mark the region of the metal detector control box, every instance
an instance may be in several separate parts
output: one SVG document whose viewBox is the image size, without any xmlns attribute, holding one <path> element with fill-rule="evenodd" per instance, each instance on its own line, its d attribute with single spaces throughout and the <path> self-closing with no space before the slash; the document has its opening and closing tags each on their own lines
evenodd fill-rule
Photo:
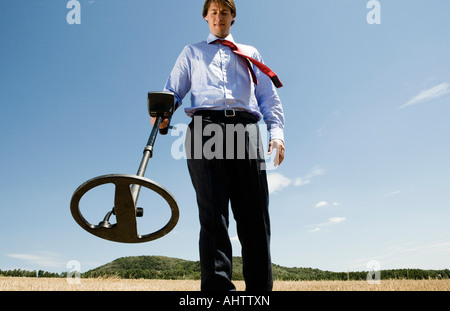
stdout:
<svg viewBox="0 0 450 311">
<path fill-rule="evenodd" d="M 173 115 L 175 108 L 175 98 L 173 93 L 169 92 L 148 92 L 148 110 L 151 117 L 160 117 L 169 118 Z"/>
</svg>

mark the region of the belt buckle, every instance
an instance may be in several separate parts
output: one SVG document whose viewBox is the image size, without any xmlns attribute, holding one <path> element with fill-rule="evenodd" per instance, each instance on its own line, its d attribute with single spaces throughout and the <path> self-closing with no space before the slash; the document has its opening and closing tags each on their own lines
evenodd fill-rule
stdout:
<svg viewBox="0 0 450 311">
<path fill-rule="evenodd" d="M 234 109 L 228 109 L 224 110 L 224 113 L 225 117 L 235 117 L 236 115 L 236 113 Z"/>
</svg>

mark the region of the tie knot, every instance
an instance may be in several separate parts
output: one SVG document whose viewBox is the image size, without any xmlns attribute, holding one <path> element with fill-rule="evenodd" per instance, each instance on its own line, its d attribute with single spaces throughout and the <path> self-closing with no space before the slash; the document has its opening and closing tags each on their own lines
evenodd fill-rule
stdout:
<svg viewBox="0 0 450 311">
<path fill-rule="evenodd" d="M 229 47 L 233 50 L 237 50 L 237 46 L 233 43 L 227 40 L 219 39 L 217 40 L 216 41 L 224 45 Z"/>
</svg>

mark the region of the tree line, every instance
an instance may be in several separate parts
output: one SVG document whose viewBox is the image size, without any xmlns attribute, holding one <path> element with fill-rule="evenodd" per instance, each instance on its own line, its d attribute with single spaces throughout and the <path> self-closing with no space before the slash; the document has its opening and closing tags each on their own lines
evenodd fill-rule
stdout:
<svg viewBox="0 0 450 311">
<path fill-rule="evenodd" d="M 200 271 L 188 271 L 181 269 L 175 269 L 164 271 L 158 270 L 138 269 L 123 269 L 115 271 L 91 271 L 80 274 L 82 278 L 89 278 L 112 277 L 124 279 L 153 279 L 176 280 L 200 280 Z M 282 281 L 300 281 L 343 280 L 367 280 L 368 271 L 350 272 L 338 272 L 320 271 L 311 271 L 312 273 L 299 272 L 289 273 L 274 273 L 274 279 Z M 397 279 L 421 280 L 426 279 L 450 279 L 450 269 L 438 270 L 404 269 L 397 269 L 393 270 L 380 270 L 380 280 Z M 18 269 L 0 271 L 0 276 L 9 277 L 35 277 L 58 278 L 63 278 L 67 277 L 67 272 L 56 273 L 39 270 L 35 270 L 31 271 Z M 233 280 L 243 280 L 242 273 L 233 273 Z M 309 269 L 307 268 L 293 268 L 296 269 Z"/>
<path fill-rule="evenodd" d="M 200 280 L 200 265 L 198 261 L 193 261 L 157 256 L 135 256 L 133 257 L 125 257 L 117 259 L 109 263 L 81 274 L 82 278 L 112 277 L 126 279 L 155 279 L 178 280 Z M 311 268 L 289 268 L 273 264 L 273 276 L 275 280 L 285 281 L 322 280 L 367 280 L 369 273 L 368 271 L 350 272 L 334 272 Z M 396 279 L 408 279 L 412 280 L 433 279 L 450 279 L 450 269 L 436 270 L 408 269 L 379 270 L 379 276 L 381 280 Z M 63 278 L 67 277 L 68 272 L 54 273 L 41 270 L 30 271 L 18 269 L 4 271 L 0 270 L 0 276 L 13 277 L 36 277 Z M 242 259 L 239 257 L 233 257 L 233 280 L 243 280 L 242 269 Z"/>
<path fill-rule="evenodd" d="M 65 277 L 67 276 L 67 272 L 58 273 L 54 273 L 41 270 L 33 270 L 33 271 L 18 269 L 14 269 L 12 270 L 6 270 L 4 271 L 0 270 L 0 276 L 9 277 L 45 277 L 52 278 Z"/>
</svg>

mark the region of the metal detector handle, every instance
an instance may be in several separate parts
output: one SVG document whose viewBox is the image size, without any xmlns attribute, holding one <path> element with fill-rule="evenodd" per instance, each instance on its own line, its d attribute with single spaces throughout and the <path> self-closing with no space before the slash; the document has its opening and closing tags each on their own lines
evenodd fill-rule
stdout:
<svg viewBox="0 0 450 311">
<path fill-rule="evenodd" d="M 168 132 L 170 128 L 173 128 L 170 126 L 171 118 L 172 117 L 168 118 L 169 120 L 168 126 L 162 129 L 159 129 L 159 133 L 162 135 L 166 135 Z"/>
<path fill-rule="evenodd" d="M 159 116 L 156 119 L 154 124 L 146 146 L 144 149 L 143 155 L 137 174 L 140 177 L 144 177 L 147 166 L 149 160 L 153 155 L 153 148 L 158 132 L 160 126 L 164 118 Z M 137 184 L 134 184 L 131 189 L 131 191 L 134 203 L 137 205 L 137 203 L 141 186 Z"/>
<path fill-rule="evenodd" d="M 144 154 L 139 168 L 137 174 L 138 177 L 143 177 L 149 160 L 153 154 L 153 148 L 158 132 L 159 132 L 163 135 L 167 134 L 169 127 L 160 130 L 160 126 L 164 118 L 168 118 L 170 120 L 175 109 L 175 100 L 174 93 L 170 92 L 148 92 L 147 103 L 148 107 L 148 111 L 151 117 L 156 117 L 151 133 L 146 146 L 144 150 Z M 137 204 L 138 199 L 141 186 L 137 184 L 132 186 L 131 190 L 135 204 Z"/>
<path fill-rule="evenodd" d="M 168 117 L 169 120 L 168 125 L 166 128 L 158 130 L 161 135 L 166 135 L 168 133 L 169 129 L 175 129 L 175 127 L 170 125 L 171 123 L 172 116 Z M 180 105 L 176 100 L 173 110 L 172 115 Z"/>
<path fill-rule="evenodd" d="M 146 146 L 144 149 L 144 153 L 149 150 L 151 159 L 153 152 L 153 148 L 158 132 L 160 126 L 163 120 L 163 117 L 159 116 L 160 117 L 157 117 L 154 124 L 150 135 Z M 138 176 L 142 176 L 140 175 L 139 174 L 139 170 L 138 172 Z"/>
</svg>

